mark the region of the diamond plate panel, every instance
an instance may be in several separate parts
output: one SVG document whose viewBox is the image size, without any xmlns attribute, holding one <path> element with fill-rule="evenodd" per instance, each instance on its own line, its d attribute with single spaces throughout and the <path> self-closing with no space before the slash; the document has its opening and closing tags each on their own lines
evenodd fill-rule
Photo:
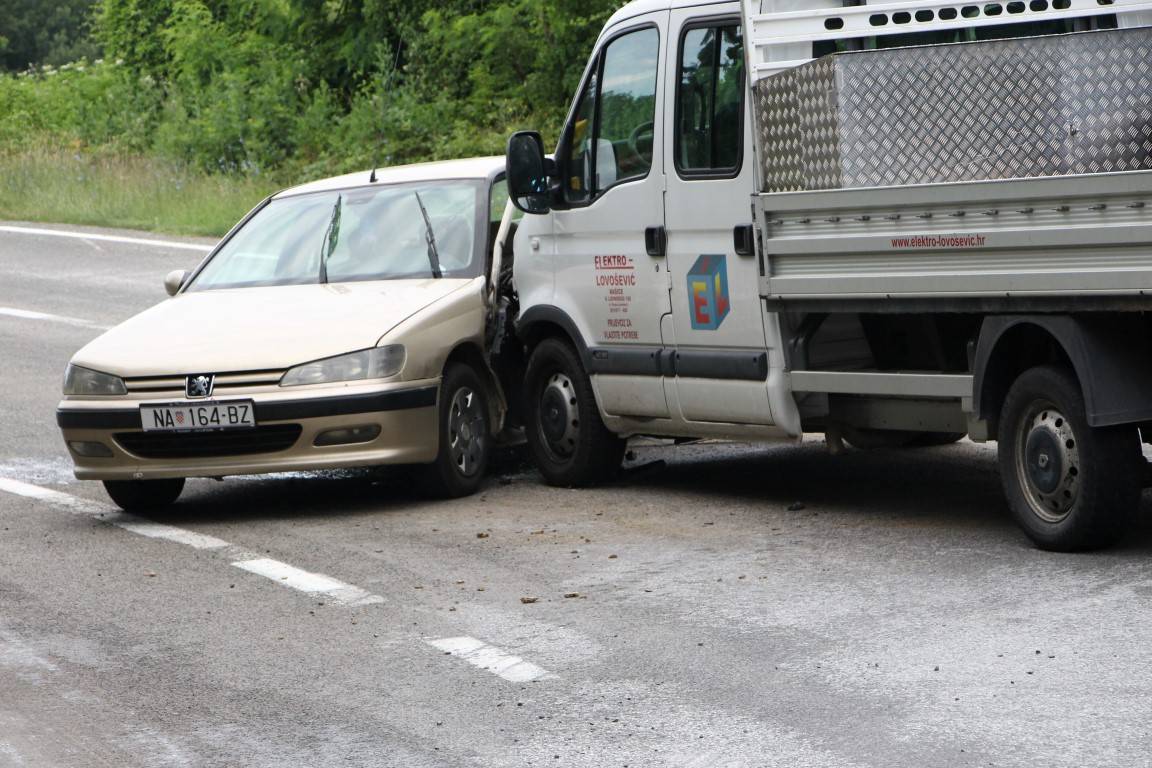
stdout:
<svg viewBox="0 0 1152 768">
<path fill-rule="evenodd" d="M 1152 169 L 1152 27 L 1034 38 L 846 53 L 830 56 L 759 81 L 755 87 L 763 192 L 778 192 L 1037 177 Z"/>
</svg>

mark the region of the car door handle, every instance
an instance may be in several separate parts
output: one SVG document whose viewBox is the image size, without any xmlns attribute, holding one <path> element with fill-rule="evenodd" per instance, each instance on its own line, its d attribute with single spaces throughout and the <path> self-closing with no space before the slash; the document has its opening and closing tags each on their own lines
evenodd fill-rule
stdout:
<svg viewBox="0 0 1152 768">
<path fill-rule="evenodd" d="M 657 226 L 645 228 L 645 246 L 647 254 L 652 257 L 663 257 L 666 255 L 667 241 L 667 233 L 664 226 Z"/>
</svg>

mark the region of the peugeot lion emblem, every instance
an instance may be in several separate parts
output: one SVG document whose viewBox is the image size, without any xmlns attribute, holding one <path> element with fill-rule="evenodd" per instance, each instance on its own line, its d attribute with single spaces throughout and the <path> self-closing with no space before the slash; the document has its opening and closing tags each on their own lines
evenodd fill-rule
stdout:
<svg viewBox="0 0 1152 768">
<path fill-rule="evenodd" d="M 187 377 L 186 382 L 186 395 L 190 398 L 205 398 L 211 396 L 214 384 L 214 375 L 208 374 L 201 375 L 192 375 Z"/>
</svg>

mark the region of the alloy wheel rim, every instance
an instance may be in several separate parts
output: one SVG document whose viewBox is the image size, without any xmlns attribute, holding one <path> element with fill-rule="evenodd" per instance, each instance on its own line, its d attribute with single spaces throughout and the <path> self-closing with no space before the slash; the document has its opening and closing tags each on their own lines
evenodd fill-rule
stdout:
<svg viewBox="0 0 1152 768">
<path fill-rule="evenodd" d="M 479 397 L 470 387 L 461 387 L 456 391 L 450 404 L 448 424 L 450 453 L 454 464 L 461 475 L 468 477 L 475 475 L 479 471 L 483 456 L 485 436 L 485 416 Z"/>
<path fill-rule="evenodd" d="M 1050 402 L 1036 402 L 1022 421 L 1017 440 L 1016 461 L 1018 477 L 1025 497 L 1033 513 L 1045 523 L 1057 524 L 1065 520 L 1071 512 L 1078 498 L 1081 482 L 1081 465 L 1077 437 L 1067 417 Z"/>
</svg>

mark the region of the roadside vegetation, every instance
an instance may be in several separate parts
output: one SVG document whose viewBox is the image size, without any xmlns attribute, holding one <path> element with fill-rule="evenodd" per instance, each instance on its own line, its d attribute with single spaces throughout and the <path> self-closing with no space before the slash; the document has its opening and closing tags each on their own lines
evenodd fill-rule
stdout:
<svg viewBox="0 0 1152 768">
<path fill-rule="evenodd" d="M 31 0 L 0 0 L 0 141 L 0 218 L 125 226 L 188 234 L 220 234 L 269 191 L 301 181 L 367 167 L 484 154 L 501 154 L 508 134 L 519 127 L 541 128 L 552 142 L 601 23 L 623 0 L 73 0 L 60 4 L 56 30 L 46 36 L 35 22 L 40 4 Z"/>
</svg>

